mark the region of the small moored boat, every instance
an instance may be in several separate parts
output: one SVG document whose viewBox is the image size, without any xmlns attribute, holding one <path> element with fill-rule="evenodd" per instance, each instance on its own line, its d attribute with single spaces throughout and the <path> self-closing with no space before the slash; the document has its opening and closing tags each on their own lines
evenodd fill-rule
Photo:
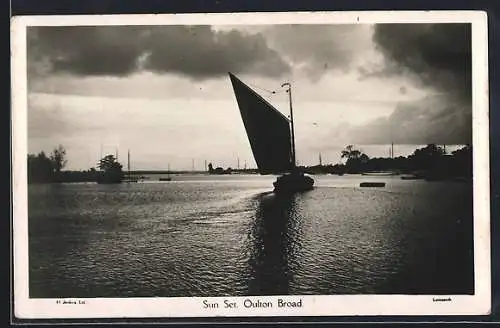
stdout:
<svg viewBox="0 0 500 328">
<path fill-rule="evenodd" d="M 362 182 L 361 184 L 360 182 L 360 187 L 385 187 L 385 182 Z"/>
</svg>

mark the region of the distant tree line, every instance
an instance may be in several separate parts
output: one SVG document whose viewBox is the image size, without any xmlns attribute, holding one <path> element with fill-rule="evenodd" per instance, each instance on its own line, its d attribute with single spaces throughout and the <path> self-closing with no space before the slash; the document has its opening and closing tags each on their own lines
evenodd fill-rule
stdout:
<svg viewBox="0 0 500 328">
<path fill-rule="evenodd" d="M 67 165 L 66 152 L 65 148 L 61 144 L 48 155 L 43 151 L 37 154 L 28 154 L 27 160 L 28 176 L 28 184 L 39 183 L 72 182 L 87 182 L 110 183 L 120 183 L 124 177 L 122 166 L 113 155 L 107 155 L 99 161 L 98 165 L 99 171 L 92 167 L 85 171 L 63 171 L 63 168 Z"/>
<path fill-rule="evenodd" d="M 54 149 L 52 153 L 47 156 L 43 150 L 38 155 L 28 154 L 28 183 L 43 183 L 56 181 L 60 176 L 61 171 L 67 163 L 66 157 L 66 151 L 62 145 L 60 145 Z"/>
<path fill-rule="evenodd" d="M 341 164 L 335 164 L 300 167 L 306 172 L 312 174 L 359 174 L 373 172 L 392 172 L 402 174 L 411 174 L 415 177 L 430 180 L 436 180 L 454 178 L 472 178 L 472 145 L 467 145 L 449 154 L 441 147 L 434 144 L 429 144 L 424 147 L 416 150 L 407 157 L 401 156 L 394 158 L 377 157 L 371 158 L 353 145 L 348 145 L 339 155 L 346 161 Z M 120 183 L 125 177 L 122 166 L 113 155 L 105 155 L 97 164 L 98 171 L 93 167 L 85 171 L 63 171 L 67 164 L 65 147 L 60 145 L 48 155 L 43 151 L 37 154 L 28 154 L 27 158 L 28 170 L 28 183 L 79 182 Z M 230 174 L 234 172 L 257 173 L 256 169 L 235 170 L 218 167 L 214 168 L 211 162 L 208 167 L 209 174 Z"/>
<path fill-rule="evenodd" d="M 402 156 L 391 158 L 387 158 L 381 157 L 371 158 L 356 148 L 352 145 L 347 146 L 341 153 L 341 158 L 346 160 L 344 164 L 310 166 L 303 168 L 310 173 L 355 174 L 374 172 L 391 172 L 412 174 L 417 177 L 425 178 L 430 180 L 460 177 L 468 178 L 472 177 L 472 145 L 467 145 L 447 155 L 445 150 L 435 144 L 429 144 L 422 148 L 415 150 L 414 153 L 406 157 Z"/>
</svg>

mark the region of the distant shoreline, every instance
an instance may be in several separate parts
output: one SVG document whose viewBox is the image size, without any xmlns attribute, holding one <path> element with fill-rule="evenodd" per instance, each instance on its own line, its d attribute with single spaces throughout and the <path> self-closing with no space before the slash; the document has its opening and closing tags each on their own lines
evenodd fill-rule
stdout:
<svg viewBox="0 0 500 328">
<path fill-rule="evenodd" d="M 327 173 L 319 172 L 310 174 L 314 176 L 325 176 L 332 175 L 341 177 L 344 176 L 362 176 L 368 178 L 383 178 L 398 177 L 402 180 L 421 180 L 431 182 L 436 181 L 457 182 L 461 182 L 465 183 L 472 182 L 472 178 L 459 176 L 437 176 L 430 174 L 426 174 L 411 172 L 378 171 L 376 172 L 349 173 L 341 175 L 332 173 Z M 126 184 L 131 182 L 158 181 L 162 181 L 159 179 L 151 179 L 147 176 L 159 176 L 163 175 L 180 176 L 223 176 L 252 175 L 265 176 L 257 173 L 245 172 L 234 172 L 226 174 L 213 174 L 203 171 L 145 171 L 131 171 L 119 184 Z M 95 175 L 87 171 L 62 171 L 59 177 L 51 181 L 35 181 L 27 183 L 30 185 L 69 183 L 99 183 Z M 171 180 L 175 181 L 175 178 Z"/>
<path fill-rule="evenodd" d="M 432 143 L 407 157 L 385 158 L 370 158 L 349 144 L 342 152 L 341 157 L 346 159 L 346 163 L 328 164 L 322 164 L 320 159 L 319 165 L 296 167 L 306 174 L 315 175 L 334 174 L 332 175 L 359 174 L 370 176 L 385 176 L 402 174 L 407 176 L 400 177 L 405 180 L 418 180 L 436 181 L 451 180 L 461 181 L 472 180 L 472 146 L 467 146 L 454 152 L 448 156 L 443 149 Z M 55 150 L 48 158 L 43 152 L 37 155 L 29 154 L 28 159 L 28 183 L 86 182 L 110 183 L 135 182 L 148 179 L 148 176 L 169 175 L 161 180 L 170 181 L 172 175 L 225 175 L 252 174 L 267 175 L 268 172 L 254 168 L 233 169 L 220 167 L 214 168 L 212 163 L 208 164 L 208 170 L 192 170 L 150 169 L 124 171 L 122 165 L 116 161 L 113 155 L 108 155 L 100 161 L 99 170 L 93 169 L 77 171 L 62 170 L 66 162 L 64 158 L 65 150 L 61 145 L 59 150 Z M 56 154 L 61 154 L 58 158 Z"/>
<path fill-rule="evenodd" d="M 138 175 L 149 175 L 172 174 L 199 174 L 216 175 L 220 175 L 218 174 L 214 174 L 210 173 L 207 171 L 203 171 L 195 170 L 197 171 L 181 170 L 177 171 L 171 170 L 132 170 L 131 169 L 130 174 L 135 176 Z M 232 173 L 230 174 L 239 174 L 243 173 L 248 174 L 259 174 L 256 169 L 250 169 L 244 170 L 232 169 Z"/>
</svg>

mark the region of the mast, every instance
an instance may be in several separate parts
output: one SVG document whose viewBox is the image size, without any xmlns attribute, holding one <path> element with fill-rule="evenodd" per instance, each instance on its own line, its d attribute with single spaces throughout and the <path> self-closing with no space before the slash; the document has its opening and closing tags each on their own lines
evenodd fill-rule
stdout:
<svg viewBox="0 0 500 328">
<path fill-rule="evenodd" d="M 283 87 L 287 86 L 289 88 L 287 90 L 289 98 L 290 115 L 291 133 L 291 148 L 292 163 L 294 169 L 296 166 L 296 161 L 295 142 L 294 131 L 293 112 L 292 99 L 291 84 L 288 82 L 282 84 L 282 88 Z"/>
<path fill-rule="evenodd" d="M 284 172 L 289 172 L 292 168 L 292 142 L 290 122 L 290 118 L 286 116 L 273 106 L 266 100 L 231 73 L 229 75 L 241 116 L 258 170 L 259 174 L 281 174 Z"/>
<path fill-rule="evenodd" d="M 128 157 L 127 155 L 128 158 L 127 159 L 128 175 L 129 180 L 130 178 L 130 150 L 128 150 L 128 155 L 127 153 Z"/>
<path fill-rule="evenodd" d="M 389 130 L 391 144 L 390 153 L 390 158 L 393 159 L 394 157 L 394 142 L 393 129 L 392 124 L 393 123 L 389 122 Z M 398 104 L 399 106 L 399 103 Z"/>
</svg>

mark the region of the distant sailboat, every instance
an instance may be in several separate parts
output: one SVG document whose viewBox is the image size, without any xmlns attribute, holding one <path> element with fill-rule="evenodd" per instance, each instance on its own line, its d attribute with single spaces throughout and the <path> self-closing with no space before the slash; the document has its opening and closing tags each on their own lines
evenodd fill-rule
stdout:
<svg viewBox="0 0 500 328">
<path fill-rule="evenodd" d="M 165 178 L 159 178 L 159 181 L 171 181 L 170 170 L 170 164 L 168 164 L 168 176 Z"/>
<path fill-rule="evenodd" d="M 127 175 L 125 181 L 126 182 L 128 183 L 133 182 L 138 182 L 138 179 L 136 178 L 132 178 L 131 172 L 130 167 L 131 169 L 130 162 L 130 150 L 128 150 L 127 157 Z"/>
<path fill-rule="evenodd" d="M 310 177 L 305 175 L 296 165 L 294 129 L 291 90 L 291 83 L 284 83 L 281 87 L 287 87 L 290 106 L 290 120 L 253 90 L 231 73 L 229 73 L 230 78 L 244 125 L 252 150 L 260 174 L 275 174 L 280 175 L 273 184 L 275 192 L 293 192 L 309 190 L 313 188 L 314 180 Z"/>
</svg>

